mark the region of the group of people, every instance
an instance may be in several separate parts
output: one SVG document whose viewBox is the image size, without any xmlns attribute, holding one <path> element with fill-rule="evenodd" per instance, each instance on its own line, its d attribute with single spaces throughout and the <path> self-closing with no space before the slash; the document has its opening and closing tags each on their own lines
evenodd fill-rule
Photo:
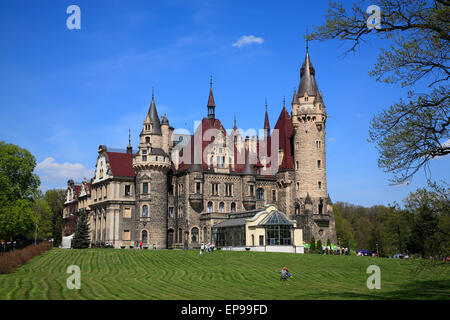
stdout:
<svg viewBox="0 0 450 320">
<path fill-rule="evenodd" d="M 206 244 L 202 243 L 200 247 L 200 255 L 204 255 L 203 254 L 205 251 L 206 249 L 206 252 L 213 252 L 215 248 L 214 244 L 212 243 L 208 243 Z"/>
<path fill-rule="evenodd" d="M 22 249 L 27 246 L 33 243 L 34 242 L 30 239 L 25 239 L 25 240 L 5 241 L 0 241 L 0 252 L 8 252 L 15 249 Z"/>
<path fill-rule="evenodd" d="M 143 242 L 141 241 L 136 241 L 135 244 L 136 249 L 143 249 Z M 156 248 L 156 246 L 154 243 L 153 245 L 153 250 L 157 249 Z"/>
</svg>

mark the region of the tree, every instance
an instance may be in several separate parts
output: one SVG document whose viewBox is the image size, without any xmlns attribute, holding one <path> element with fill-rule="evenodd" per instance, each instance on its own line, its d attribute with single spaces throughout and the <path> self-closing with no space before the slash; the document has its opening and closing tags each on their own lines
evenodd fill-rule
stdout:
<svg viewBox="0 0 450 320">
<path fill-rule="evenodd" d="M 415 192 L 410 194 L 405 201 L 405 206 L 412 216 L 412 222 L 411 233 L 407 245 L 409 251 L 413 253 L 419 253 L 424 257 L 436 254 L 448 254 L 449 250 L 447 244 L 450 243 L 450 227 L 449 223 L 450 217 L 450 187 L 440 186 L 435 183 L 430 183 L 430 190 L 424 189 L 419 189 Z"/>
<path fill-rule="evenodd" d="M 316 242 L 314 236 L 311 237 L 310 248 L 310 252 L 313 253 L 316 251 Z"/>
<path fill-rule="evenodd" d="M 317 248 L 316 246 L 317 253 L 323 254 L 321 253 L 323 253 L 323 249 L 321 240 L 319 239 L 317 243 Z"/>
<path fill-rule="evenodd" d="M 75 234 L 72 240 L 72 248 L 77 249 L 83 249 L 88 248 L 90 244 L 89 227 L 87 213 L 85 210 L 81 210 L 79 215 L 76 229 Z"/>
<path fill-rule="evenodd" d="M 47 190 L 44 196 L 45 200 L 50 207 L 51 215 L 52 233 L 52 237 L 54 240 L 54 245 L 57 246 L 61 243 L 62 239 L 62 234 L 61 232 L 62 228 L 63 206 L 65 199 L 65 190 L 61 189 L 50 189 L 52 190 Z"/>
<path fill-rule="evenodd" d="M 0 202 L 10 201 L 14 201 L 18 199 L 30 199 L 39 186 L 40 182 L 39 177 L 33 173 L 36 163 L 34 156 L 27 150 L 12 144 L 7 144 L 0 140 Z"/>
<path fill-rule="evenodd" d="M 33 212 L 33 194 L 35 194 L 40 183 L 38 176 L 33 173 L 36 163 L 34 156 L 28 151 L 12 144 L 6 144 L 0 140 L 0 239 L 12 240 L 17 237 L 27 235 L 35 229 L 35 216 Z"/>
<path fill-rule="evenodd" d="M 37 225 L 37 239 L 41 240 L 50 238 L 52 234 L 52 223 L 51 214 L 52 216 L 51 210 L 41 191 L 39 190 L 35 193 L 34 197 L 34 202 L 33 209 L 35 217 L 35 222 Z M 29 237 L 34 239 L 34 230 Z"/>
<path fill-rule="evenodd" d="M 18 199 L 20 200 L 3 202 L 0 207 L 0 239 L 11 241 L 20 236 L 28 235 L 35 230 L 35 220 L 36 218 L 33 211 L 33 202 L 27 199 Z"/>
<path fill-rule="evenodd" d="M 330 254 L 331 252 L 331 242 L 329 238 L 327 240 L 327 254 Z"/>
<path fill-rule="evenodd" d="M 315 31 L 306 39 L 322 41 L 332 39 L 348 40 L 353 43 L 346 53 L 353 52 L 372 35 L 390 41 L 390 49 L 382 49 L 374 68 L 369 74 L 379 82 L 392 83 L 399 83 L 404 87 L 412 87 L 420 81 L 427 82 L 431 92 L 419 94 L 409 91 L 407 101 L 401 100 L 374 117 L 370 125 L 370 142 L 376 143 L 379 153 L 378 166 L 393 175 L 392 180 L 396 183 L 402 183 L 409 179 L 421 168 L 427 168 L 429 161 L 433 158 L 450 154 L 449 132 L 450 120 L 449 88 L 447 82 L 450 77 L 450 72 L 448 64 L 450 48 L 449 43 L 450 38 L 448 18 L 450 14 L 450 2 L 445 0 L 380 0 L 367 3 L 363 1 L 353 5 L 351 13 L 347 13 L 343 5 L 338 3 L 331 3 L 326 15 L 326 23 L 321 26 L 315 26 Z M 366 8 L 373 3 L 381 8 L 381 24 L 375 28 L 368 28 Z"/>
</svg>

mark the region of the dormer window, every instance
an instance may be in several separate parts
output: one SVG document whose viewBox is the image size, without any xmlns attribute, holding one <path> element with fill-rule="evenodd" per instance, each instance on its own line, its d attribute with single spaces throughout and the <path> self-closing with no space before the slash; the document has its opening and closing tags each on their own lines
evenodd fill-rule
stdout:
<svg viewBox="0 0 450 320">
<path fill-rule="evenodd" d="M 306 97 L 305 96 L 304 101 L 308 101 L 308 97 Z"/>
</svg>

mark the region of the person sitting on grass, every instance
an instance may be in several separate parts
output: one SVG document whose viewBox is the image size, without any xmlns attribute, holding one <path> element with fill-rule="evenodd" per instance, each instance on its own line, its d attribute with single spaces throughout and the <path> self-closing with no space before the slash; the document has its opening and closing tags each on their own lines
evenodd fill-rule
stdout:
<svg viewBox="0 0 450 320">
<path fill-rule="evenodd" d="M 288 278 L 292 276 L 291 272 L 290 274 L 286 266 L 284 266 L 281 271 L 281 276 L 280 281 L 284 281 L 288 279 Z"/>
</svg>

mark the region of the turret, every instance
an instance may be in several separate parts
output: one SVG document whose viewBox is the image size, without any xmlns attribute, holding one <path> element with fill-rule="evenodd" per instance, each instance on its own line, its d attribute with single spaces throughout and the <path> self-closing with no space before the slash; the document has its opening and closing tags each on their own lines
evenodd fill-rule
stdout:
<svg viewBox="0 0 450 320">
<path fill-rule="evenodd" d="M 163 249 L 167 248 L 167 222 L 168 199 L 167 174 L 171 166 L 170 157 L 164 148 L 168 149 L 168 140 L 163 140 L 169 137 L 169 131 L 168 120 L 164 117 L 161 124 L 159 119 L 154 99 L 154 95 L 152 92 L 152 100 L 140 137 L 139 151 L 133 156 L 133 168 L 136 173 L 136 211 L 138 212 L 139 220 L 137 227 L 138 239 L 147 239 L 148 243 L 143 244 L 151 246 L 155 244 L 157 249 Z"/>
<path fill-rule="evenodd" d="M 325 137 L 325 127 L 327 115 L 323 100 L 316 81 L 316 72 L 311 62 L 309 52 L 307 47 L 305 59 L 300 70 L 300 81 L 297 92 L 295 92 L 291 103 L 292 107 L 292 122 L 294 129 L 294 135 L 295 203 L 304 204 L 298 217 L 298 221 L 304 221 L 305 240 L 309 240 L 310 235 L 325 242 L 328 238 L 333 242 L 337 239 L 334 227 L 334 216 L 332 212 L 332 205 L 327 192 Z"/>
<path fill-rule="evenodd" d="M 313 210 L 316 214 L 318 210 L 318 198 L 326 199 L 327 195 L 326 166 L 325 151 L 325 131 L 326 113 L 322 98 L 315 79 L 315 70 L 311 62 L 308 50 L 307 50 L 305 59 L 301 68 L 300 77 L 300 82 L 296 96 L 293 97 L 292 106 L 292 120 L 295 132 L 294 139 L 294 156 L 296 177 L 295 179 L 296 185 L 296 198 L 305 198 L 308 192 L 315 205 Z"/>
</svg>

